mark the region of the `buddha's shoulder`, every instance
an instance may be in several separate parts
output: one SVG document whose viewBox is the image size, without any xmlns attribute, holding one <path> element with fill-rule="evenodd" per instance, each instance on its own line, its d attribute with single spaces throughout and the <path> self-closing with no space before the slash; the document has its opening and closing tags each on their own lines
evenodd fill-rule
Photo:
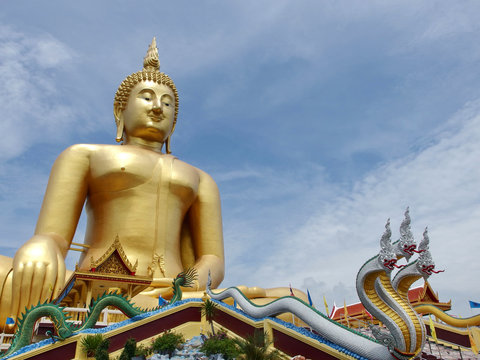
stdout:
<svg viewBox="0 0 480 360">
<path fill-rule="evenodd" d="M 98 157 L 111 156 L 113 155 L 126 154 L 126 153 L 135 155 L 137 152 L 139 156 L 145 156 L 144 150 L 138 149 L 131 147 L 117 145 L 103 144 L 75 144 L 67 148 L 62 152 L 61 156 L 77 156 Z"/>
<path fill-rule="evenodd" d="M 114 145 L 98 144 L 76 144 L 70 146 L 63 151 L 61 155 L 74 156 L 90 156 L 97 153 L 115 152 L 118 146 Z"/>
<path fill-rule="evenodd" d="M 175 156 L 169 155 L 165 155 L 172 157 L 174 161 L 173 163 L 174 169 L 181 169 L 185 172 L 193 173 L 201 184 L 204 186 L 210 186 L 215 187 L 217 186 L 215 182 L 211 176 L 206 172 L 202 170 L 195 166 L 191 165 L 180 159 Z"/>
<path fill-rule="evenodd" d="M 167 156 L 171 156 L 174 160 L 174 165 L 176 166 L 180 166 L 190 170 L 191 171 L 196 172 L 200 177 L 211 178 L 211 176 L 206 172 L 176 157 L 171 155 L 167 155 Z"/>
<path fill-rule="evenodd" d="M 65 163 L 72 162 L 89 166 L 91 163 L 97 161 L 95 160 L 101 161 L 104 159 L 114 158 L 116 153 L 117 155 L 121 147 L 117 145 L 93 144 L 75 144 L 65 149 L 57 158 L 56 163 Z"/>
</svg>

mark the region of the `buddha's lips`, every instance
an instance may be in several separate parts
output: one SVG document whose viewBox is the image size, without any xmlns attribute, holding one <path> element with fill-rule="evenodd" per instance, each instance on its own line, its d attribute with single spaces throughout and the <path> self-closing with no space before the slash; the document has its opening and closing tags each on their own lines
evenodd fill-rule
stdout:
<svg viewBox="0 0 480 360">
<path fill-rule="evenodd" d="M 159 116 L 149 115 L 149 118 L 155 122 L 161 122 L 159 121 L 163 120 L 163 116 Z"/>
</svg>

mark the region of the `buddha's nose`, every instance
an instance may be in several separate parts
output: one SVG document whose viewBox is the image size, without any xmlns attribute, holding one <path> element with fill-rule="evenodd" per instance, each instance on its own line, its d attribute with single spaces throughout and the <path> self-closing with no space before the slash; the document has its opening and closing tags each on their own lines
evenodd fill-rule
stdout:
<svg viewBox="0 0 480 360">
<path fill-rule="evenodd" d="M 152 109 L 152 111 L 156 114 L 161 114 L 163 111 L 162 107 L 160 103 L 154 103 Z"/>
</svg>

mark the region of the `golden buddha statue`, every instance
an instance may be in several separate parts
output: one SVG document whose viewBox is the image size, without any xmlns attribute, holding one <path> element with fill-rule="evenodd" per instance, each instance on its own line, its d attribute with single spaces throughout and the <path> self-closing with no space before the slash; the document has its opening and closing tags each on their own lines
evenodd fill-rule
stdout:
<svg viewBox="0 0 480 360">
<path fill-rule="evenodd" d="M 130 75 L 122 82 L 115 95 L 114 114 L 117 127 L 116 141 L 123 145 L 96 145 L 80 144 L 69 147 L 58 157 L 53 166 L 34 235 L 16 253 L 13 259 L 0 255 L 0 323 L 4 324 L 7 316 L 15 318 L 28 306 L 58 296 L 66 281 L 65 257 L 70 247 L 83 206 L 86 200 L 87 226 L 84 243 L 86 247 L 79 260 L 78 269 L 89 269 L 91 259 L 100 258 L 118 235 L 128 259 L 138 261 L 136 273 L 141 276 L 152 276 L 152 285 L 138 296 L 139 302 L 145 305 L 145 296 L 150 296 L 150 305 L 156 305 L 159 294 L 168 297 L 173 277 L 188 267 L 195 267 L 199 275 L 195 286 L 186 297 L 201 297 L 206 286 L 208 270 L 212 271 L 212 287 L 218 287 L 224 277 L 224 255 L 220 201 L 217 185 L 208 174 L 170 155 L 170 140 L 175 127 L 178 111 L 178 93 L 172 80 L 159 70 L 158 53 L 154 38 L 144 59 L 143 70 Z M 251 297 L 276 297 L 289 293 L 283 289 L 242 288 Z"/>
</svg>

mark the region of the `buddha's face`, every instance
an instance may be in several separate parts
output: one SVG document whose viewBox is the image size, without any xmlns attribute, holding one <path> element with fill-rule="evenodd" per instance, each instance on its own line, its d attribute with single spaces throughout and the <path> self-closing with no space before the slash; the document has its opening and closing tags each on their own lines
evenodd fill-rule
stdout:
<svg viewBox="0 0 480 360">
<path fill-rule="evenodd" d="M 132 88 L 125 110 L 119 115 L 123 123 L 125 133 L 127 138 L 132 137 L 140 138 L 144 140 L 163 143 L 171 133 L 174 125 L 175 109 L 175 103 L 174 94 L 170 87 L 153 81 L 142 81 Z"/>
</svg>

